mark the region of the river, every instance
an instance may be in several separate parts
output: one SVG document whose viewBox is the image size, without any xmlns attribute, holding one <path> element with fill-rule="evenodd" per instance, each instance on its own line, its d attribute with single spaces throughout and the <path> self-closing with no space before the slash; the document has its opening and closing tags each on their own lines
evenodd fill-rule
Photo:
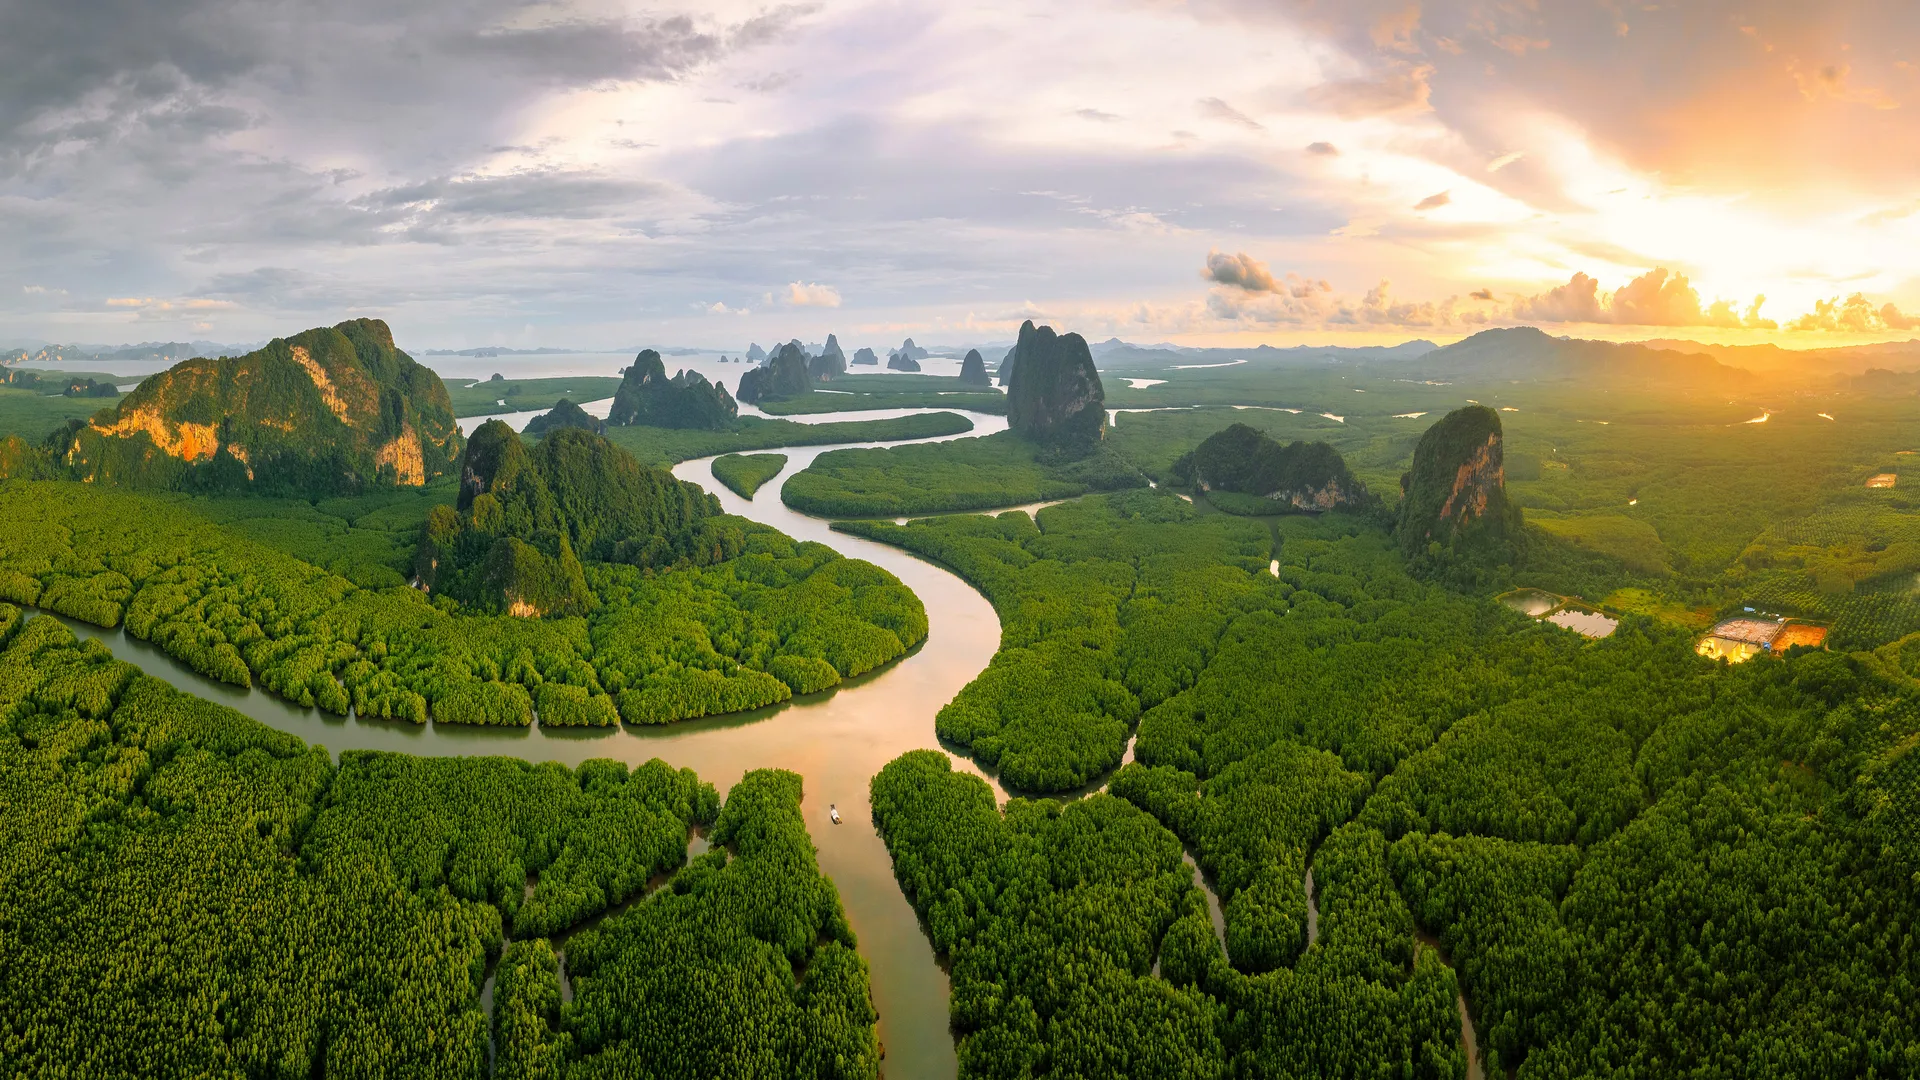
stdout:
<svg viewBox="0 0 1920 1080">
<path fill-rule="evenodd" d="M 590 758 L 613 758 L 635 765 L 655 757 L 692 769 L 724 794 L 749 770 L 766 767 L 790 769 L 804 776 L 803 812 L 823 870 L 835 883 L 870 970 L 887 1077 L 954 1077 L 958 1070 L 948 1020 L 949 981 L 892 873 L 891 861 L 872 822 L 867 785 L 886 763 L 914 748 L 938 748 L 933 715 L 985 667 L 999 646 L 1001 625 L 987 600 L 953 573 L 895 548 L 830 530 L 827 521 L 793 512 L 779 501 L 780 481 L 834 448 L 893 444 L 857 443 L 788 449 L 786 470 L 744 500 L 711 477 L 711 457 L 683 462 L 672 471 L 716 494 L 726 511 L 771 525 L 797 539 L 816 540 L 887 569 L 913 590 L 927 608 L 928 640 L 900 660 L 827 691 L 761 710 L 657 726 L 620 726 L 612 730 L 518 729 L 341 718 L 292 704 L 261 690 L 243 690 L 207 679 L 142 640 L 63 618 L 80 636 L 101 639 L 115 655 L 164 680 L 337 753 L 347 749 L 372 749 L 428 755 L 500 755 L 575 765 Z M 977 425 L 969 437 L 1005 429 L 1006 417 L 964 412 Z M 873 412 L 794 417 L 804 423 L 876 417 Z M 985 777 L 1003 802 L 1007 795 L 968 758 L 955 758 L 956 767 Z M 838 806 L 844 824 L 830 823 L 829 805 Z"/>
<path fill-rule="evenodd" d="M 635 766 L 655 757 L 695 771 L 724 794 L 752 768 L 785 768 L 804 777 L 803 813 L 822 869 L 835 883 L 871 973 L 886 1077 L 953 1078 L 958 1070 L 949 1022 L 949 981 L 894 877 L 890 858 L 872 822 L 867 783 L 884 765 L 911 749 L 940 749 L 934 733 L 934 714 L 987 665 L 1000 643 L 1000 624 L 989 602 L 952 572 L 896 548 L 831 530 L 828 521 L 790 510 L 779 499 L 781 482 L 832 449 L 902 444 L 866 442 L 779 449 L 789 458 L 782 472 L 746 500 L 712 478 L 710 457 L 682 462 L 671 472 L 714 493 L 726 512 L 768 524 L 797 539 L 818 541 L 892 572 L 923 601 L 929 620 L 928 640 L 901 659 L 826 692 L 759 710 L 664 725 L 587 729 L 505 728 L 344 718 L 291 704 L 260 689 L 241 689 L 208 679 L 143 640 L 55 615 L 82 637 L 99 639 L 143 671 L 329 750 L 368 749 L 427 755 L 494 755 L 575 765 L 592 758 L 612 758 Z M 915 441 L 984 436 L 1006 429 L 1006 417 L 957 410 L 899 409 L 789 417 L 798 422 L 819 423 L 937 411 L 961 412 L 976 424 L 968 434 Z M 1205 891 L 1214 931 L 1225 945 L 1224 918 L 1217 895 L 1187 852 L 1197 884 Z M 969 758 L 953 757 L 956 768 L 984 777 L 1002 803 L 1007 792 Z M 1318 910 L 1308 874 L 1309 946 L 1317 936 Z M 519 428 L 539 412 L 501 416 Z M 610 398 L 583 406 L 603 416 Z M 844 824 L 832 825 L 828 807 L 838 806 Z M 1076 795 L 1105 787 L 1103 777 Z"/>
</svg>

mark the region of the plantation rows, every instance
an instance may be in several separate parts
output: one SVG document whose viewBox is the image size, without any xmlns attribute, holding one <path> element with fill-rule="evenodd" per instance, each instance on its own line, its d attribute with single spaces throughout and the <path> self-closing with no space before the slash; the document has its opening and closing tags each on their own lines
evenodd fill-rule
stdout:
<svg viewBox="0 0 1920 1080">
<path fill-rule="evenodd" d="M 1340 516 L 1277 519 L 1279 574 L 1268 574 L 1269 534 L 1256 522 L 1198 516 L 1171 498 L 1131 492 L 1022 515 L 848 527 L 941 560 L 980 584 L 1003 614 L 1003 652 L 941 715 L 941 733 L 1028 790 L 1067 790 L 1115 767 L 1130 728 L 1135 756 L 1102 793 L 1065 805 L 1016 799 L 998 810 L 985 784 L 922 752 L 895 760 L 873 783 L 874 808 L 903 887 L 951 964 L 963 1075 L 1463 1076 L 1453 996 L 1465 991 L 1490 1075 L 1900 1076 L 1920 1071 L 1920 904 L 1912 890 L 1920 815 L 1920 645 L 1891 646 L 1870 660 L 1829 653 L 1729 667 L 1696 657 L 1687 635 L 1632 617 L 1598 643 L 1411 578 L 1386 534 Z M 1178 857 L 1185 847 L 1208 874 L 1225 910 L 1224 950 Z M 1308 943 L 1307 868 L 1316 887 L 1320 935 Z M 1136 607 L 1158 592 L 1177 599 L 1162 609 Z M 1415 928 L 1436 936 L 1441 951 L 1416 944 Z"/>
<path fill-rule="evenodd" d="M 1854 592 L 1835 594 L 1821 591 L 1804 575 L 1777 573 L 1761 578 L 1744 594 L 1750 603 L 1767 610 L 1825 621 L 1830 625 L 1829 647 L 1843 650 L 1873 648 L 1920 631 L 1920 593 L 1907 581 L 1887 582 L 1884 591 L 1864 588 Z"/>
<path fill-rule="evenodd" d="M 207 522 L 181 500 L 82 485 L 8 483 L 0 497 L 0 599 L 32 604 L 101 626 L 120 625 L 208 676 L 243 687 L 257 683 L 301 705 L 406 721 L 526 725 L 536 716 L 551 724 L 656 723 L 770 705 L 868 671 L 901 655 L 927 635 L 925 610 L 909 590 L 883 570 L 749 522 L 736 521 L 743 553 L 715 565 L 659 572 L 612 564 L 589 564 L 587 581 L 597 604 L 586 617 L 535 620 L 457 613 L 406 587 L 365 588 Z"/>
<path fill-rule="evenodd" d="M 511 937 L 495 992 L 503 1072 L 547 1075 L 874 1076 L 877 1055 L 867 978 L 831 885 L 820 876 L 798 812 L 799 778 L 783 773 L 749 773 L 722 809 L 713 788 L 656 760 L 636 769 L 598 760 L 575 769 L 490 758 L 425 759 L 354 751 L 333 768 L 324 751 L 145 677 L 94 640 L 81 645 L 61 623 L 0 605 L 0 1055 L 9 1075 L 478 1076 L 486 1070 L 488 1026 L 478 1002 L 487 964 Z M 550 934 L 637 899 L 567 942 L 576 1000 L 561 1009 Z M 710 822 L 715 849 L 642 900 L 648 881 L 683 866 L 691 826 Z"/>
</svg>

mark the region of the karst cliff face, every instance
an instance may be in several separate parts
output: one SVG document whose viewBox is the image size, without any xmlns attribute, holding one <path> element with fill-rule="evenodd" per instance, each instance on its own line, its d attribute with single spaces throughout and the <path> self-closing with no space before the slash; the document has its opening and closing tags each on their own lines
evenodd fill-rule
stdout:
<svg viewBox="0 0 1920 1080">
<path fill-rule="evenodd" d="M 1409 555 L 1445 555 L 1478 562 L 1511 562 L 1521 535 L 1521 510 L 1506 497 L 1503 461 L 1503 432 L 1497 412 L 1474 404 L 1448 414 L 1425 433 L 1416 447 L 1411 470 L 1402 478 L 1403 497 L 1397 526 L 1400 543 Z"/>
<path fill-rule="evenodd" d="M 993 382 L 985 367 L 984 359 L 976 348 L 968 351 L 963 361 L 959 379 L 963 384 L 990 388 Z"/>
<path fill-rule="evenodd" d="M 797 343 L 789 342 L 774 353 L 765 367 L 749 370 L 742 375 L 737 392 L 740 401 L 752 404 L 763 401 L 792 397 L 812 391 L 813 376 L 810 371 L 808 356 Z"/>
<path fill-rule="evenodd" d="M 643 425 L 674 428 L 725 429 L 737 416 L 737 404 L 723 386 L 709 382 L 697 372 L 683 370 L 670 379 L 666 376 L 662 359 L 654 349 L 639 352 L 634 363 L 626 370 L 610 411 L 608 422 L 615 425 Z"/>
<path fill-rule="evenodd" d="M 835 378 L 846 373 L 847 359 L 835 335 L 829 333 L 827 341 L 820 355 L 811 358 L 809 362 L 809 372 L 814 381 L 831 381 Z"/>
<path fill-rule="evenodd" d="M 1036 328 L 1030 320 L 1022 325 L 1012 361 L 1013 371 L 1008 390 L 1009 428 L 1034 441 L 1055 444 L 1098 440 L 1105 422 L 1104 391 L 1086 342 L 1078 333 L 1058 334 L 1050 327 Z"/>
<path fill-rule="evenodd" d="M 137 389 L 71 432 L 54 463 L 80 479 L 156 487 L 267 488 L 319 493 L 386 483 L 417 486 L 454 468 L 464 446 L 447 392 L 438 376 L 395 347 L 389 328 L 379 320 L 360 319 L 303 332 L 239 357 L 187 360 L 143 381 Z"/>
</svg>

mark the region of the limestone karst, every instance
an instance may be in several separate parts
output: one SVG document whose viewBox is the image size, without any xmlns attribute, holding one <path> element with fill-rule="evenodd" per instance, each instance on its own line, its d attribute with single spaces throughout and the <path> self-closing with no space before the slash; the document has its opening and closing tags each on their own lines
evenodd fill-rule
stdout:
<svg viewBox="0 0 1920 1080">
<path fill-rule="evenodd" d="M 1057 334 L 1051 327 L 1037 327 L 1029 320 L 1021 326 L 1013 360 L 1014 369 L 1008 392 L 1009 428 L 1036 442 L 1059 444 L 1091 442 L 1099 438 L 1105 421 L 1104 391 L 1086 342 L 1078 333 Z"/>
</svg>

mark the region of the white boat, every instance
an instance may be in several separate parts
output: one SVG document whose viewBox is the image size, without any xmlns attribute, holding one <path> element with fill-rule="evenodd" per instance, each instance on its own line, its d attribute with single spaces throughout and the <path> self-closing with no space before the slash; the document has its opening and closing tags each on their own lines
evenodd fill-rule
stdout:
<svg viewBox="0 0 1920 1080">
<path fill-rule="evenodd" d="M 841 817 L 835 805 L 830 804 L 829 811 L 829 816 L 833 824 L 837 825 L 842 823 Z"/>
</svg>

